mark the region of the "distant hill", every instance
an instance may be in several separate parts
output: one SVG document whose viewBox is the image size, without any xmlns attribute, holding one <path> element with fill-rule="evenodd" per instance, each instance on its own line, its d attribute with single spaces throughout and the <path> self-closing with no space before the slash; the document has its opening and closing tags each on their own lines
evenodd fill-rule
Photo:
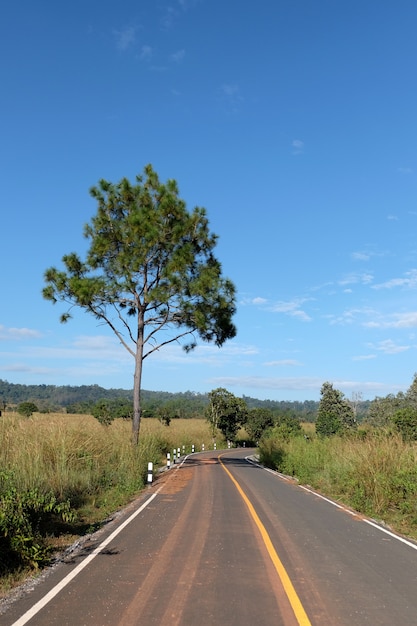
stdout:
<svg viewBox="0 0 417 626">
<path fill-rule="evenodd" d="M 69 386 L 41 385 L 28 385 L 14 384 L 0 379 L 0 408 L 15 406 L 21 402 L 28 401 L 34 402 L 40 410 L 76 412 L 86 413 L 90 411 L 92 406 L 102 399 L 113 400 L 125 399 L 129 401 L 133 399 L 133 390 L 119 389 L 106 389 L 97 385 Z M 173 393 L 169 392 L 142 390 L 142 397 L 144 408 L 151 411 L 160 406 L 169 406 L 176 409 L 178 415 L 187 417 L 203 413 L 208 400 L 208 395 L 190 391 Z M 290 413 L 304 421 L 314 421 L 319 403 L 315 401 L 289 401 L 261 400 L 247 396 L 242 396 L 249 408 L 261 407 L 270 409 L 275 412 Z"/>
</svg>

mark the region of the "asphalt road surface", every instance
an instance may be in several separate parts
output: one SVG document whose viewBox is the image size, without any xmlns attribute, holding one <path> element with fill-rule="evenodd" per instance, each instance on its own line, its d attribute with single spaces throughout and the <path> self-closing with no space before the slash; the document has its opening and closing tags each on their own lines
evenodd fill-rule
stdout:
<svg viewBox="0 0 417 626">
<path fill-rule="evenodd" d="M 247 460 L 253 450 L 239 449 L 229 451 L 194 454 L 165 473 L 119 516 L 53 568 L 0 614 L 0 624 L 6 626 L 126 626 L 141 625 L 184 626 L 253 625 L 262 626 L 417 625 L 417 554 L 416 545 L 300 486 Z"/>
</svg>

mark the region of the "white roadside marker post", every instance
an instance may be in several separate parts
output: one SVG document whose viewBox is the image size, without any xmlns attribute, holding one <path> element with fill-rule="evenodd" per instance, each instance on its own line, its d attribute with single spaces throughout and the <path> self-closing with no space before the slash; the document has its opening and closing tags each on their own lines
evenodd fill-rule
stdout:
<svg viewBox="0 0 417 626">
<path fill-rule="evenodd" d="M 148 464 L 148 469 L 147 482 L 149 486 L 152 482 L 153 478 L 153 464 L 154 463 L 150 462 Z"/>
</svg>

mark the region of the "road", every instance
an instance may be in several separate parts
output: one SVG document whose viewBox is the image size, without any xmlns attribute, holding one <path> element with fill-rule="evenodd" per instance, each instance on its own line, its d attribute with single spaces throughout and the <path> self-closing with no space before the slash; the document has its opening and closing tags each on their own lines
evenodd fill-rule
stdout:
<svg viewBox="0 0 417 626">
<path fill-rule="evenodd" d="M 182 464 L 166 472 L 120 515 L 49 572 L 0 616 L 0 624 L 6 626 L 114 626 L 153 625 L 169 626 L 253 625 L 262 626 L 417 625 L 417 556 L 416 545 L 300 486 L 245 459 L 253 450 L 238 449 L 224 452 L 207 452 L 189 456 Z"/>
</svg>

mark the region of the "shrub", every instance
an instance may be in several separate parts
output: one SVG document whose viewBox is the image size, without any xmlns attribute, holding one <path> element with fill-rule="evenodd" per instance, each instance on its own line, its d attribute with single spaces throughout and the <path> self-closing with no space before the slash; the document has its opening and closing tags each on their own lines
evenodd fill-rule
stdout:
<svg viewBox="0 0 417 626">
<path fill-rule="evenodd" d="M 19 404 L 17 410 L 19 414 L 24 416 L 26 417 L 30 417 L 33 413 L 38 411 L 38 409 L 37 405 L 32 402 L 27 401 Z"/>
<path fill-rule="evenodd" d="M 14 484 L 12 473 L 0 472 L 0 545 L 2 557 L 0 565 L 0 573 L 13 569 L 22 565 L 29 565 L 36 568 L 45 563 L 49 551 L 44 538 L 44 532 L 51 518 L 58 516 L 65 522 L 73 521 L 75 517 L 68 501 L 59 502 L 52 492 L 44 493 L 35 488 L 21 492 Z"/>
</svg>

